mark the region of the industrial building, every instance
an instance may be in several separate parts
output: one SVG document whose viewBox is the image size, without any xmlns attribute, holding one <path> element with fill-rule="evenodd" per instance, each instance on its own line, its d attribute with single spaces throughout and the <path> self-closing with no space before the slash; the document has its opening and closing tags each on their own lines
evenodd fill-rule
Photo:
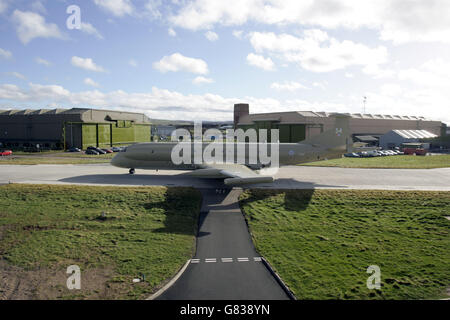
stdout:
<svg viewBox="0 0 450 320">
<path fill-rule="evenodd" d="M 292 142 L 298 142 L 332 128 L 334 121 L 328 112 L 298 111 L 269 113 L 249 114 L 249 104 L 234 104 L 234 122 L 235 128 L 239 128 L 246 129 L 250 128 L 261 129 L 279 129 L 279 138 L 281 143 Z M 357 137 L 373 141 L 372 137 L 377 139 L 391 130 L 425 130 L 438 136 L 445 135 L 446 129 L 446 125 L 440 121 L 433 121 L 423 117 L 373 114 L 360 114 L 350 114 L 351 118 L 349 122 L 351 131 L 355 141 L 358 141 Z"/>
<path fill-rule="evenodd" d="M 401 147 L 402 144 L 409 143 L 424 141 L 428 139 L 432 139 L 438 136 L 432 133 L 431 133 L 426 130 L 392 130 L 380 137 L 379 146 L 385 149 L 392 149 L 396 147 Z"/>
<path fill-rule="evenodd" d="M 81 108 L 74 108 L 70 109 L 50 109 L 0 110 L 0 146 L 16 149 L 36 148 L 45 149 L 59 149 L 75 147 L 85 149 L 89 146 L 106 147 L 129 144 L 137 142 L 149 142 L 151 138 L 151 132 L 150 119 L 143 114 L 127 112 Z"/>
</svg>

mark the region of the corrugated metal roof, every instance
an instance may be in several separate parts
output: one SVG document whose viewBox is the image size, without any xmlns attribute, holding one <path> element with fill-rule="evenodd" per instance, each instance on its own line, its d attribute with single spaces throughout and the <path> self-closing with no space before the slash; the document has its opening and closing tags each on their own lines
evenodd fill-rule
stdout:
<svg viewBox="0 0 450 320">
<path fill-rule="evenodd" d="M 356 136 L 354 137 L 361 141 L 367 141 L 374 142 L 378 141 L 378 138 L 374 137 L 375 136 L 366 135 L 362 135 L 360 136 Z"/>
<path fill-rule="evenodd" d="M 249 114 L 250 120 L 251 121 L 256 119 L 260 120 L 265 119 L 277 118 L 277 117 L 285 114 L 294 113 L 299 115 L 303 117 L 329 117 L 331 113 L 326 112 L 306 111 L 288 111 L 284 112 L 262 113 Z M 359 119 L 374 119 L 397 120 L 420 120 L 429 121 L 431 120 L 424 117 L 412 116 L 388 115 L 376 114 L 368 114 L 355 113 L 349 114 L 352 118 Z"/>
<path fill-rule="evenodd" d="M 426 130 L 394 130 L 392 131 L 404 138 L 411 139 L 417 139 L 430 138 L 434 138 L 438 136 Z"/>
<path fill-rule="evenodd" d="M 9 116 L 16 115 L 44 115 L 57 114 L 64 113 L 71 110 L 72 109 L 24 109 L 20 110 L 16 109 L 11 109 L 13 110 L 8 110 L 1 112 L 0 110 L 0 115 L 11 115 Z M 79 111 L 77 111 L 77 113 L 82 113 Z"/>
<path fill-rule="evenodd" d="M 106 113 L 111 112 L 118 113 L 137 114 L 141 114 L 141 113 L 113 110 L 94 109 L 86 108 L 76 108 L 68 109 L 58 108 L 56 109 L 22 109 L 0 110 L 0 115 L 38 115 L 43 114 L 47 115 L 66 114 L 82 114 L 86 112 L 91 110 L 104 112 Z"/>
</svg>

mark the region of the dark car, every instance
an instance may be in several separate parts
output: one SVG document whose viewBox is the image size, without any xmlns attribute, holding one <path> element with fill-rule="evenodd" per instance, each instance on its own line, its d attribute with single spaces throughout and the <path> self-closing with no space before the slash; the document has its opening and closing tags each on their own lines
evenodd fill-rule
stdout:
<svg viewBox="0 0 450 320">
<path fill-rule="evenodd" d="M 67 151 L 70 152 L 81 152 L 81 149 L 73 147 L 73 148 L 68 149 Z"/>
<path fill-rule="evenodd" d="M 92 149 L 87 149 L 86 152 L 86 154 L 91 155 L 99 155 L 99 154 L 96 150 Z"/>
<path fill-rule="evenodd" d="M 86 149 L 88 150 L 92 150 L 97 152 L 97 154 L 106 154 L 106 152 L 99 148 L 91 146 L 90 146 Z"/>
</svg>

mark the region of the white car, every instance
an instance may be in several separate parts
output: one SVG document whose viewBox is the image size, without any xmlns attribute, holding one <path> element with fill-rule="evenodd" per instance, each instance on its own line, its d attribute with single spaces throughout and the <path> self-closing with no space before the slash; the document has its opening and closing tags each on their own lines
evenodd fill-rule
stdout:
<svg viewBox="0 0 450 320">
<path fill-rule="evenodd" d="M 379 157 L 380 155 L 380 153 L 376 150 L 369 150 L 371 151 L 367 151 L 367 155 L 370 157 Z"/>
</svg>

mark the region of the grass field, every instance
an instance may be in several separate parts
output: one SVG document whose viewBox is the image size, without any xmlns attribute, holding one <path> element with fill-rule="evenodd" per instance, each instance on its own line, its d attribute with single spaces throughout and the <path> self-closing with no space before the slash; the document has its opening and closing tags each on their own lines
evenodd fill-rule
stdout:
<svg viewBox="0 0 450 320">
<path fill-rule="evenodd" d="M 426 169 L 437 168 L 450 167 L 450 155 L 422 156 L 416 156 L 401 155 L 397 156 L 378 157 L 370 158 L 344 158 L 329 160 L 319 161 L 301 164 L 303 166 L 339 167 L 348 168 L 395 168 L 418 169 Z"/>
<path fill-rule="evenodd" d="M 450 192 L 315 190 L 278 191 L 274 190 L 247 190 L 241 197 L 240 204 L 248 221 L 257 250 L 266 258 L 299 299 L 429 299 L 449 297 L 450 291 L 450 221 L 444 217 L 449 216 Z M 366 285 L 367 278 L 371 275 L 365 272 L 370 265 L 378 265 L 381 269 L 381 290 L 369 290 Z"/>
<path fill-rule="evenodd" d="M 195 248 L 195 238 L 198 213 L 200 209 L 201 197 L 200 193 L 190 188 L 147 187 L 143 188 L 33 185 L 13 185 L 0 185 L 0 262 L 0 274 L 7 269 L 4 265 L 13 266 L 25 277 L 34 279 L 33 273 L 45 278 L 37 288 L 27 288 L 32 293 L 31 298 L 67 299 L 72 298 L 95 298 L 132 299 L 146 297 L 167 279 L 173 276 L 192 255 Z M 82 290 L 78 292 L 69 291 L 65 286 L 67 278 L 66 269 L 71 264 L 79 265 L 82 273 L 89 281 L 82 282 Z M 131 279 L 145 274 L 145 282 L 133 284 Z M 104 211 L 106 218 L 101 217 Z"/>
</svg>

